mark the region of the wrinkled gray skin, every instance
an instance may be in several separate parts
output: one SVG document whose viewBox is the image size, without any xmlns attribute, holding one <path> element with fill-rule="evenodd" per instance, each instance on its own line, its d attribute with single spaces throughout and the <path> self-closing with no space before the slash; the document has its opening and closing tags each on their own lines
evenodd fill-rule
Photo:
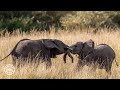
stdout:
<svg viewBox="0 0 120 90">
<path fill-rule="evenodd" d="M 41 62 L 39 61 L 46 62 L 46 66 L 47 68 L 51 66 L 52 65 L 51 60 L 51 58 L 56 58 L 56 55 L 61 55 L 59 54 L 68 53 L 66 52 L 69 46 L 65 44 L 61 41 L 56 39 L 47 39 L 33 40 L 27 39 L 23 39 L 19 41 L 11 52 L 11 53 L 1 60 L 1 61 L 3 60 L 10 55 L 12 55 L 13 61 L 13 65 L 16 66 L 16 62 L 18 63 L 17 66 L 18 68 L 22 62 L 23 65 L 28 59 L 30 63 L 31 62 L 35 62 L 38 61 L 37 63 Z M 72 57 L 69 53 L 68 55 Z"/>
<path fill-rule="evenodd" d="M 73 54 L 77 54 L 79 55 L 78 59 L 79 58 L 77 65 L 78 70 L 85 65 L 89 65 L 87 66 L 92 65 L 94 69 L 95 71 L 96 69 L 98 64 L 98 68 L 101 69 L 105 69 L 107 73 L 110 73 L 111 75 L 111 71 L 112 63 L 115 58 L 115 53 L 113 49 L 109 46 L 105 44 L 100 44 L 95 47 L 94 46 L 94 41 L 90 39 L 91 40 L 89 40 L 85 42 L 78 42 L 75 44 L 69 47 L 70 52 Z"/>
</svg>

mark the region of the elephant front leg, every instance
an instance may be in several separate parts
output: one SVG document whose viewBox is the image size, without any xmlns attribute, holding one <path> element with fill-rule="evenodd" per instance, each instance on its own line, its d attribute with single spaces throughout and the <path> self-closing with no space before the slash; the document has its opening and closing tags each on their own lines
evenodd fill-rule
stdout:
<svg viewBox="0 0 120 90">
<path fill-rule="evenodd" d="M 98 64 L 94 63 L 90 65 L 91 69 L 91 71 L 96 72 L 97 66 L 97 65 Z"/>
<path fill-rule="evenodd" d="M 47 59 L 46 62 L 46 69 L 50 68 L 52 65 L 51 59 Z"/>
<path fill-rule="evenodd" d="M 80 60 L 79 59 L 77 65 L 76 70 L 78 71 L 82 70 L 84 65 L 84 61 Z"/>
</svg>

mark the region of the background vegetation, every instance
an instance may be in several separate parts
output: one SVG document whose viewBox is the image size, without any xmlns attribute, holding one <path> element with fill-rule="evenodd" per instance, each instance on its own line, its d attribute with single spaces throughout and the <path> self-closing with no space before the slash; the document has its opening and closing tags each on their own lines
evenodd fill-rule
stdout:
<svg viewBox="0 0 120 90">
<path fill-rule="evenodd" d="M 83 29 L 90 28 L 94 28 L 94 30 L 95 32 L 101 29 L 102 28 L 112 28 L 112 30 L 113 30 L 120 27 L 120 11 L 0 11 L 0 31 L 7 31 L 11 33 L 17 29 L 20 29 L 20 31 L 29 32 L 34 29 L 34 30 L 39 31 L 45 31 L 43 30 L 49 31 L 51 27 L 52 28 L 55 28 L 56 31 L 61 30 L 65 30 L 78 28 Z"/>
</svg>

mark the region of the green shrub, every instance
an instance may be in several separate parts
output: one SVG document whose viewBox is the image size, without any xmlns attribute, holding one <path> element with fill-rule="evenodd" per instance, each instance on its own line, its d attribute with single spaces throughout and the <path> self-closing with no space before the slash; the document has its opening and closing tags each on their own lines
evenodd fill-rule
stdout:
<svg viewBox="0 0 120 90">
<path fill-rule="evenodd" d="M 8 31 L 8 32 L 12 32 L 17 29 L 23 28 L 24 26 L 23 22 L 22 24 L 22 19 L 18 18 L 13 18 L 13 19 L 6 21 L 8 22 L 3 22 L 2 27 L 2 28 L 6 28 Z"/>
<path fill-rule="evenodd" d="M 49 31 L 51 27 L 55 28 L 55 30 L 65 29 L 70 30 L 76 28 L 82 28 L 80 29 L 89 28 L 93 28 L 97 29 L 102 28 L 119 28 L 120 26 L 120 11 L 0 11 L 0 31 L 4 30 L 4 29 L 12 33 L 14 30 L 19 29 L 22 31 L 27 32 L 34 29 L 34 30 L 41 31 L 47 30 Z"/>
<path fill-rule="evenodd" d="M 70 15 L 67 15 L 61 19 L 63 26 L 68 29 L 69 28 L 79 28 L 77 27 L 82 28 L 90 28 L 88 27 L 97 28 L 102 28 L 107 27 L 114 28 L 119 27 L 120 23 L 120 12 L 110 11 L 77 11 L 76 14 L 72 15 L 68 14 Z"/>
</svg>

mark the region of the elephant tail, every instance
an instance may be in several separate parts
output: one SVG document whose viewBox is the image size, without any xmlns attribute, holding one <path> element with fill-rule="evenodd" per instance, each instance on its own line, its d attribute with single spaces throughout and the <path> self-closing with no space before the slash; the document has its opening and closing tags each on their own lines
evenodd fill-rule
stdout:
<svg viewBox="0 0 120 90">
<path fill-rule="evenodd" d="M 117 66 L 119 66 L 116 60 L 116 59 L 115 57 L 115 62 Z"/>
<path fill-rule="evenodd" d="M 2 61 L 10 55 L 11 55 L 11 53 L 7 55 L 7 56 L 0 60 L 0 63 Z"/>
</svg>

